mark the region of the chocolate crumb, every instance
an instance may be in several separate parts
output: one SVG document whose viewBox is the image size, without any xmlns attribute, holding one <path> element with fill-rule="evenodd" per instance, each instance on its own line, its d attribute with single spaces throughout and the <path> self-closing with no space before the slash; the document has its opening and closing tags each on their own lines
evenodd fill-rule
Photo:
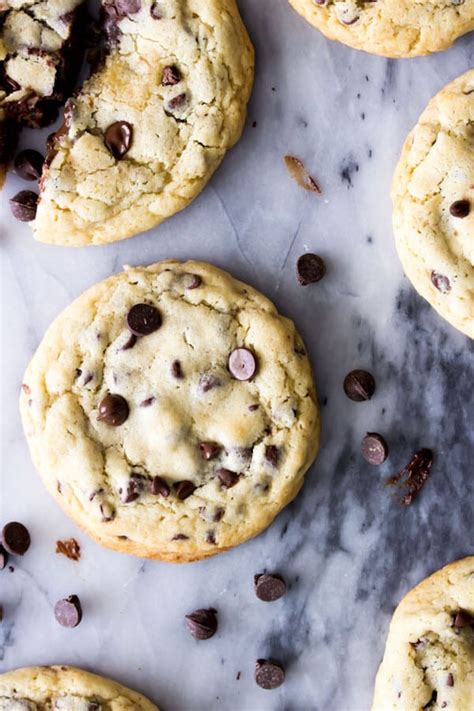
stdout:
<svg viewBox="0 0 474 711">
<path fill-rule="evenodd" d="M 80 558 L 81 553 L 79 543 L 73 538 L 63 540 L 58 540 L 56 543 L 56 553 L 64 555 L 69 559 L 77 562 Z"/>
<path fill-rule="evenodd" d="M 398 473 L 390 477 L 387 481 L 387 485 L 398 485 L 400 491 L 407 489 L 407 491 L 400 499 L 400 505 L 406 506 L 410 505 L 426 483 L 431 473 L 431 469 L 433 460 L 433 453 L 430 449 L 424 448 L 416 452 L 409 463 Z"/>
</svg>

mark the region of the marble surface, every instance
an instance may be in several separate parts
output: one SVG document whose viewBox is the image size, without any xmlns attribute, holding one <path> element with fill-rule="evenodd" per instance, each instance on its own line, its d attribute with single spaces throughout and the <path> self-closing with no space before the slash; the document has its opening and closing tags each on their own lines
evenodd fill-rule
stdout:
<svg viewBox="0 0 474 711">
<path fill-rule="evenodd" d="M 452 49 L 436 56 L 396 62 L 366 55 L 327 41 L 290 10 L 286 0 L 240 0 L 241 9 L 257 49 L 257 76 L 245 134 L 199 199 L 191 207 L 152 232 L 113 246 L 76 250 L 35 245 L 26 226 L 11 220 L 6 199 L 20 188 L 20 182 L 11 176 L 0 198 L 1 300 L 1 444 L 0 521 L 18 519 L 28 524 L 33 542 L 29 553 L 0 574 L 0 599 L 6 615 L 0 627 L 0 671 L 28 664 L 71 663 L 115 677 L 149 695 L 166 711 L 367 710 L 393 606 L 414 583 L 445 563 L 474 551 L 474 524 L 472 511 L 474 442 L 472 394 L 474 344 L 443 322 L 414 292 L 402 273 L 391 235 L 389 184 L 403 139 L 432 94 L 474 64 L 473 38 L 465 37 Z M 262 536 L 229 553 L 203 563 L 176 566 L 134 559 L 100 549 L 74 527 L 46 494 L 31 464 L 21 429 L 17 401 L 23 370 L 52 318 L 85 288 L 128 264 L 148 263 L 168 257 L 209 259 L 267 293 L 301 328 L 314 364 L 322 408 L 322 448 L 299 497 Z M 401 508 L 383 482 L 421 447 L 432 447 L 436 455 L 432 477 L 412 508 Z M 199 644 L 187 635 L 182 615 L 202 605 L 219 609 L 220 630 L 214 639 Z M 355 367 L 368 367 L 377 376 L 377 394 L 369 404 L 348 402 L 341 387 L 345 373 Z M 328 274 L 322 283 L 303 289 L 295 283 L 294 261 L 306 250 L 318 251 L 327 260 Z M 265 569 L 282 572 L 291 585 L 286 597 L 271 605 L 256 600 L 252 575 Z M 269 655 L 285 663 L 288 681 L 277 691 L 261 691 L 253 681 L 254 660 Z M 301 157 L 324 188 L 322 199 L 303 191 L 288 177 L 281 157 L 287 152 Z M 358 452 L 361 438 L 368 429 L 384 433 L 391 447 L 389 461 L 379 469 L 365 463 Z M 84 620 L 76 630 L 59 628 L 52 614 L 55 600 L 75 592 L 83 600 Z M 55 539 L 76 536 L 83 549 L 79 564 L 54 554 Z"/>
</svg>

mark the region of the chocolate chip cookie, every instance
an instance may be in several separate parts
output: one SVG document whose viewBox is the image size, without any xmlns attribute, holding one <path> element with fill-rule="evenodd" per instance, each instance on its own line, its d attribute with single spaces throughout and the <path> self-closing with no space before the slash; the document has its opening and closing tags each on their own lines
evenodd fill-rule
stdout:
<svg viewBox="0 0 474 711">
<path fill-rule="evenodd" d="M 410 0 L 288 0 L 295 10 L 330 39 L 339 41 L 351 47 L 379 55 L 396 58 L 424 55 L 448 48 L 458 37 L 474 29 L 474 0 L 423 0 L 417 3 Z"/>
<path fill-rule="evenodd" d="M 195 262 L 165 261 L 146 268 L 128 268 L 87 291 L 58 317 L 47 332 L 25 374 L 21 395 L 21 413 L 33 460 L 46 485 L 65 511 L 97 541 L 111 548 L 144 557 L 184 562 L 210 556 L 239 544 L 262 531 L 299 490 L 319 445 L 319 417 L 310 363 L 293 323 L 280 315 L 266 297 L 211 265 Z"/>
<path fill-rule="evenodd" d="M 397 249 L 405 271 L 417 291 L 453 326 L 474 339 L 474 74 L 474 70 L 470 70 L 447 86 L 431 100 L 415 127 L 406 140 L 394 177 L 392 190 L 393 208 L 393 223 Z"/>
<path fill-rule="evenodd" d="M 46 711 L 53 709 L 60 711 L 159 711 L 156 706 L 140 694 L 127 688 L 116 682 L 76 668 L 64 666 L 43 666 L 23 668 L 0 675 L 0 711 Z"/>
<path fill-rule="evenodd" d="M 202 190 L 227 151 L 240 138 L 253 78 L 253 50 L 233 0 L 103 0 L 104 21 L 108 50 L 91 77 L 66 107 L 64 125 L 53 140 L 42 180 L 34 234 L 39 241 L 72 246 L 105 243 L 122 239 L 153 227 L 183 208 Z"/>
<path fill-rule="evenodd" d="M 400 711 L 412 711 L 420 709 L 451 709 L 455 711 L 465 711 L 474 708 L 474 557 L 471 556 L 448 565 L 427 578 L 408 593 L 396 609 L 390 627 L 383 661 L 377 675 L 372 711 L 385 711 L 389 709 Z"/>
</svg>

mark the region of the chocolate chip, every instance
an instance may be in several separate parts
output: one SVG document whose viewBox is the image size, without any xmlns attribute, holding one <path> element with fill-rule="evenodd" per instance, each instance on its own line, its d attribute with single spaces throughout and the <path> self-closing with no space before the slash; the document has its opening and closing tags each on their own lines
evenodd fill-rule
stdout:
<svg viewBox="0 0 474 711">
<path fill-rule="evenodd" d="M 155 402 L 156 398 L 153 396 L 150 397 L 144 400 L 140 403 L 140 407 L 149 407 Z"/>
<path fill-rule="evenodd" d="M 182 93 L 172 98 L 168 103 L 168 109 L 172 111 L 179 109 L 181 109 L 186 103 L 187 97 L 185 93 Z"/>
<path fill-rule="evenodd" d="M 227 489 L 231 488 L 236 485 L 239 480 L 240 475 L 228 469 L 224 468 L 220 468 L 216 471 L 216 475 L 224 488 Z"/>
<path fill-rule="evenodd" d="M 80 558 L 80 547 L 78 543 L 74 538 L 71 538 L 66 540 L 60 540 L 56 541 L 56 553 L 64 555 L 69 559 L 77 562 Z"/>
<path fill-rule="evenodd" d="M 366 371 L 358 369 L 352 371 L 345 377 L 344 384 L 344 390 L 347 397 L 354 401 L 359 402 L 370 400 L 375 392 L 375 381 L 372 375 Z"/>
<path fill-rule="evenodd" d="M 205 373 L 200 377 L 199 384 L 200 388 L 203 392 L 207 392 L 212 389 L 221 385 L 221 381 L 218 377 L 211 373 Z"/>
<path fill-rule="evenodd" d="M 202 456 L 204 460 L 208 461 L 215 458 L 219 453 L 221 449 L 220 445 L 214 442 L 199 442 L 199 448 Z"/>
<path fill-rule="evenodd" d="M 181 379 L 184 377 L 180 361 L 179 360 L 175 360 L 172 364 L 171 369 L 171 373 L 173 377 L 177 379 Z"/>
<path fill-rule="evenodd" d="M 452 673 L 449 673 L 447 676 L 446 685 L 450 687 L 453 687 L 454 685 L 454 677 Z"/>
<path fill-rule="evenodd" d="M 470 203 L 468 199 L 464 199 L 453 202 L 449 209 L 451 215 L 457 218 L 464 218 L 468 216 L 470 212 Z"/>
<path fill-rule="evenodd" d="M 121 348 L 122 351 L 128 350 L 134 347 L 137 341 L 137 337 L 136 335 L 132 333 L 126 342 Z"/>
<path fill-rule="evenodd" d="M 468 611 L 463 609 L 459 609 L 456 613 L 453 620 L 453 627 L 460 629 L 473 625 L 474 625 L 474 616 Z"/>
<path fill-rule="evenodd" d="M 299 258 L 297 262 L 297 277 L 299 284 L 303 286 L 320 281 L 324 276 L 326 272 L 326 268 L 325 263 L 319 255 L 312 253 L 306 253 Z"/>
<path fill-rule="evenodd" d="M 162 78 L 162 82 L 161 82 L 163 86 L 170 86 L 175 85 L 181 81 L 181 74 L 179 70 L 174 64 L 170 66 L 166 66 L 163 71 Z"/>
<path fill-rule="evenodd" d="M 2 541 L 4 549 L 9 553 L 13 555 L 24 555 L 29 548 L 31 541 L 29 533 L 26 527 L 22 524 L 18 522 L 9 522 L 3 527 L 2 534 Z"/>
<path fill-rule="evenodd" d="M 273 467 L 277 467 L 280 456 L 280 452 L 279 448 L 274 445 L 268 445 L 265 450 L 265 458 Z"/>
<path fill-rule="evenodd" d="M 99 421 L 103 421 L 107 425 L 116 427 L 122 425 L 127 419 L 129 415 L 129 407 L 127 401 L 120 395 L 108 393 L 102 400 L 99 405 L 99 414 L 97 418 Z"/>
<path fill-rule="evenodd" d="M 121 501 L 125 504 L 132 503 L 138 499 L 143 490 L 143 477 L 140 475 L 132 475 L 127 485 L 127 488 L 123 491 L 121 491 Z"/>
<path fill-rule="evenodd" d="M 253 412 L 259 409 L 259 404 L 253 404 L 248 406 L 248 410 L 251 412 Z"/>
<path fill-rule="evenodd" d="M 8 553 L 4 547 L 0 543 L 0 570 L 4 570 L 8 563 L 8 557 L 9 559 Z"/>
<path fill-rule="evenodd" d="M 155 476 L 152 480 L 151 487 L 151 493 L 154 495 L 160 495 L 164 497 L 168 497 L 170 493 L 170 488 L 164 479 L 159 476 Z"/>
<path fill-rule="evenodd" d="M 285 582 L 281 576 L 274 574 L 258 574 L 254 576 L 254 584 L 256 596 L 261 600 L 267 602 L 276 601 L 284 595 L 286 591 L 286 586 Z"/>
<path fill-rule="evenodd" d="M 15 169 L 18 175 L 23 179 L 29 181 L 39 180 L 42 174 L 44 158 L 37 150 L 27 149 L 19 152 L 15 160 Z"/>
<path fill-rule="evenodd" d="M 185 616 L 187 628 L 192 636 L 197 640 L 205 640 L 213 637 L 217 630 L 218 625 L 217 618 L 217 611 L 213 607 L 208 609 L 199 609 Z"/>
<path fill-rule="evenodd" d="M 158 20 L 162 19 L 162 16 L 160 8 L 160 2 L 159 0 L 157 1 L 152 3 L 152 5 L 150 9 L 150 13 L 153 18 Z"/>
<path fill-rule="evenodd" d="M 174 541 L 190 540 L 189 539 L 189 537 L 187 535 L 180 533 L 175 535 L 174 535 L 171 540 Z"/>
<path fill-rule="evenodd" d="M 118 160 L 122 159 L 129 150 L 131 146 L 133 137 L 133 128 L 130 123 L 123 121 L 118 121 L 109 126 L 106 130 L 104 136 L 104 142 L 106 146 L 115 159 Z"/>
<path fill-rule="evenodd" d="M 388 446 L 384 438 L 379 433 L 367 433 L 362 441 L 361 448 L 362 455 L 369 464 L 376 465 L 382 464 L 388 458 Z"/>
<path fill-rule="evenodd" d="M 186 273 L 183 277 L 184 288 L 188 290 L 192 290 L 200 287 L 202 283 L 202 279 L 199 275 L 190 273 Z"/>
<path fill-rule="evenodd" d="M 161 325 L 162 321 L 160 314 L 157 308 L 152 305 L 144 303 L 140 303 L 133 306 L 129 311 L 126 319 L 129 330 L 136 336 L 147 336 L 159 329 Z"/>
<path fill-rule="evenodd" d="M 72 595 L 67 598 L 59 601 L 55 604 L 54 610 L 55 618 L 61 626 L 71 628 L 78 626 L 82 618 L 82 610 L 79 598 L 75 595 Z"/>
<path fill-rule="evenodd" d="M 228 368 L 231 373 L 237 380 L 244 381 L 250 380 L 256 372 L 256 359 L 253 353 L 249 350 L 245 348 L 236 348 L 230 355 L 228 361 Z"/>
<path fill-rule="evenodd" d="M 449 280 L 446 276 L 441 274 L 438 272 L 433 270 L 431 273 L 431 281 L 435 287 L 442 293 L 448 293 L 451 289 L 451 285 Z"/>
<path fill-rule="evenodd" d="M 215 536 L 215 532 L 211 530 L 212 531 L 207 531 L 206 536 L 206 542 L 210 544 L 211 545 L 217 545 L 216 537 Z"/>
<path fill-rule="evenodd" d="M 197 487 L 189 480 L 183 480 L 178 482 L 173 485 L 176 495 L 180 500 L 184 500 L 191 496 Z"/>
<path fill-rule="evenodd" d="M 9 200 L 10 208 L 13 215 L 17 220 L 24 222 L 29 222 L 34 220 L 36 215 L 38 199 L 38 195 L 31 191 L 25 190 L 19 192 Z"/>
<path fill-rule="evenodd" d="M 225 509 L 221 507 L 217 507 L 219 508 L 216 508 L 212 517 L 212 521 L 217 522 L 221 521 L 225 513 Z"/>
<path fill-rule="evenodd" d="M 255 680 L 258 686 L 264 689 L 271 690 L 280 686 L 285 681 L 285 673 L 283 667 L 278 663 L 274 661 L 265 659 L 260 659 L 256 661 L 255 676 Z"/>
</svg>

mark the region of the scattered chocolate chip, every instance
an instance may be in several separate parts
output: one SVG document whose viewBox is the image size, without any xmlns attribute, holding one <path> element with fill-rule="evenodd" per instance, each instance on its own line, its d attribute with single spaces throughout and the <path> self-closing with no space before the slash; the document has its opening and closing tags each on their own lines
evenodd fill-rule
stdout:
<svg viewBox="0 0 474 711">
<path fill-rule="evenodd" d="M 181 379 L 184 378 L 181 364 L 179 360 L 175 360 L 172 364 L 171 369 L 171 373 L 173 377 L 177 379 Z"/>
<path fill-rule="evenodd" d="M 303 163 L 297 158 L 287 154 L 284 159 L 287 169 L 291 177 L 296 181 L 298 185 L 306 190 L 321 194 L 321 188 L 314 179 L 307 171 Z"/>
<path fill-rule="evenodd" d="M 267 445 L 265 451 L 265 457 L 268 462 L 274 467 L 278 466 L 278 462 L 280 457 L 280 452 L 279 448 L 274 445 Z"/>
<path fill-rule="evenodd" d="M 99 420 L 110 426 L 120 426 L 126 421 L 129 415 L 129 407 L 127 401 L 120 395 L 108 393 L 102 400 L 99 405 L 99 414 L 97 418 Z"/>
<path fill-rule="evenodd" d="M 135 334 L 131 333 L 127 341 L 126 342 L 121 348 L 122 351 L 128 350 L 134 347 L 137 341 L 137 337 Z"/>
<path fill-rule="evenodd" d="M 171 540 L 174 541 L 190 540 L 189 539 L 189 537 L 187 535 L 180 533 L 175 535 L 174 535 Z"/>
<path fill-rule="evenodd" d="M 15 161 L 15 169 L 17 174 L 23 179 L 29 181 L 39 180 L 42 174 L 44 159 L 42 155 L 38 151 L 30 149 L 26 149 L 17 154 Z"/>
<path fill-rule="evenodd" d="M 162 82 L 161 82 L 163 86 L 170 86 L 175 85 L 181 81 L 181 74 L 179 70 L 174 64 L 170 66 L 166 66 L 163 71 L 162 78 Z"/>
<path fill-rule="evenodd" d="M 285 681 L 285 673 L 283 667 L 277 662 L 265 659 L 260 659 L 256 661 L 255 676 L 255 680 L 258 686 L 264 689 L 271 690 L 279 687 Z"/>
<path fill-rule="evenodd" d="M 71 628 L 78 626 L 82 618 L 82 610 L 79 598 L 75 595 L 72 595 L 67 598 L 59 601 L 55 604 L 54 610 L 55 618 L 61 626 Z"/>
<path fill-rule="evenodd" d="M 390 477 L 387 481 L 388 485 L 400 484 L 400 489 L 408 489 L 407 493 L 401 497 L 400 503 L 405 506 L 410 505 L 421 490 L 430 476 L 433 459 L 433 452 L 429 449 L 425 448 L 416 452 L 409 463 L 398 473 Z"/>
<path fill-rule="evenodd" d="M 24 555 L 30 547 L 31 540 L 30 535 L 26 527 L 22 524 L 18 522 L 9 522 L 3 527 L 2 534 L 2 541 L 4 549 L 9 553 L 13 555 Z"/>
<path fill-rule="evenodd" d="M 21 386 L 21 388 L 26 395 L 30 395 L 31 394 L 31 390 L 29 386 L 25 383 L 24 382 Z"/>
<path fill-rule="evenodd" d="M 299 284 L 303 286 L 320 281 L 324 276 L 326 272 L 326 266 L 324 261 L 319 255 L 312 253 L 306 253 L 299 258 L 297 262 L 297 277 Z"/>
<path fill-rule="evenodd" d="M 199 275 L 190 273 L 186 273 L 183 277 L 184 288 L 188 290 L 192 290 L 200 287 L 202 283 L 202 279 Z"/>
<path fill-rule="evenodd" d="M 449 209 L 451 215 L 457 218 L 464 218 L 468 216 L 470 212 L 470 203 L 468 199 L 464 199 L 453 202 Z"/>
<path fill-rule="evenodd" d="M 132 474 L 125 490 L 120 490 L 121 494 L 121 499 L 122 503 L 127 504 L 132 503 L 138 499 L 143 490 L 144 484 L 144 477 L 140 475 L 136 474 Z"/>
<path fill-rule="evenodd" d="M 200 376 L 199 385 L 202 392 L 207 392 L 212 389 L 221 385 L 221 381 L 218 377 L 211 373 L 205 373 Z"/>
<path fill-rule="evenodd" d="M 248 406 L 248 410 L 251 412 L 253 412 L 259 409 L 259 404 L 253 404 Z"/>
<path fill-rule="evenodd" d="M 168 104 L 168 110 L 173 111 L 183 108 L 186 103 L 187 97 L 185 93 L 182 93 L 169 100 Z"/>
<path fill-rule="evenodd" d="M 221 507 L 219 507 L 215 509 L 212 519 L 215 523 L 221 521 L 225 513 L 225 509 Z"/>
<path fill-rule="evenodd" d="M 0 543 L 0 570 L 4 570 L 8 563 L 8 557 L 9 559 L 8 553 L 4 547 Z"/>
<path fill-rule="evenodd" d="M 447 676 L 446 685 L 450 687 L 453 687 L 454 685 L 454 677 L 452 673 L 449 673 Z"/>
<path fill-rule="evenodd" d="M 207 531 L 206 536 L 206 542 L 211 545 L 217 545 L 216 536 L 215 538 L 215 533 L 212 529 L 211 531 Z"/>
<path fill-rule="evenodd" d="M 149 407 L 155 402 L 156 398 L 153 396 L 150 397 L 144 400 L 140 403 L 140 407 Z"/>
<path fill-rule="evenodd" d="M 152 480 L 151 485 L 151 493 L 154 495 L 160 495 L 164 497 L 168 497 L 170 493 L 170 488 L 164 479 L 159 476 L 155 476 Z"/>
<path fill-rule="evenodd" d="M 189 480 L 183 480 L 178 482 L 173 485 L 176 495 L 180 500 L 184 500 L 191 496 L 197 487 Z"/>
<path fill-rule="evenodd" d="M 459 609 L 456 613 L 453 620 L 453 627 L 460 629 L 473 625 L 474 625 L 474 616 L 468 611 L 463 609 Z"/>
<path fill-rule="evenodd" d="M 69 559 L 77 562 L 80 558 L 80 547 L 78 543 L 73 537 L 69 539 L 56 541 L 56 553 L 64 555 Z"/>
<path fill-rule="evenodd" d="M 451 289 L 451 285 L 448 277 L 434 270 L 431 273 L 431 281 L 434 286 L 442 293 L 448 293 Z"/>
<path fill-rule="evenodd" d="M 281 598 L 286 592 L 286 585 L 284 580 L 281 576 L 274 574 L 258 574 L 254 576 L 254 584 L 256 596 L 261 600 L 267 602 L 275 601 Z"/>
<path fill-rule="evenodd" d="M 159 0 L 157 1 L 152 3 L 152 5 L 150 9 L 150 13 L 153 18 L 157 20 L 163 19 L 162 18 L 162 16 L 160 8 L 160 4 Z"/>
<path fill-rule="evenodd" d="M 220 445 L 214 442 L 199 442 L 199 447 L 201 454 L 202 458 L 207 461 L 214 459 L 219 453 L 221 449 Z"/>
<path fill-rule="evenodd" d="M 95 490 L 89 495 L 89 501 L 93 501 L 96 496 L 102 493 L 103 493 L 104 489 L 100 488 Z"/>
<path fill-rule="evenodd" d="M 244 381 L 250 380 L 256 372 L 256 359 L 253 353 L 249 350 L 245 348 L 236 348 L 230 355 L 228 361 L 228 368 L 231 373 L 237 380 Z"/>
<path fill-rule="evenodd" d="M 127 314 L 127 325 L 130 331 L 137 336 L 147 336 L 159 329 L 161 325 L 162 321 L 160 314 L 157 308 L 149 304 L 141 303 L 133 306 Z"/>
<path fill-rule="evenodd" d="M 383 436 L 377 433 L 367 433 L 362 441 L 361 448 L 362 455 L 369 464 L 376 465 L 382 464 L 388 458 L 388 446 Z"/>
<path fill-rule="evenodd" d="M 18 220 L 24 222 L 29 222 L 34 220 L 36 215 L 38 199 L 38 195 L 31 191 L 25 190 L 19 192 L 9 200 L 11 211 L 14 217 Z"/>
<path fill-rule="evenodd" d="M 344 391 L 348 398 L 356 402 L 366 401 L 371 399 L 375 391 L 375 381 L 373 377 L 368 371 L 357 369 L 352 371 L 345 377 L 344 384 Z"/>
<path fill-rule="evenodd" d="M 216 475 L 224 488 L 227 489 L 231 488 L 236 485 L 239 480 L 240 475 L 228 469 L 224 468 L 220 468 L 216 471 Z"/>
<path fill-rule="evenodd" d="M 426 704 L 421 708 L 426 709 L 433 707 L 437 700 L 437 690 L 433 690 L 430 698 Z"/>
<path fill-rule="evenodd" d="M 104 136 L 104 142 L 106 146 L 115 159 L 118 160 L 122 159 L 129 150 L 131 146 L 133 138 L 133 128 L 130 123 L 123 121 L 118 121 L 109 126 L 106 130 Z"/>
<path fill-rule="evenodd" d="M 205 640 L 213 637 L 217 630 L 218 625 L 217 616 L 217 611 L 212 608 L 207 609 L 199 609 L 185 616 L 187 628 L 192 636 L 197 640 Z"/>
</svg>

